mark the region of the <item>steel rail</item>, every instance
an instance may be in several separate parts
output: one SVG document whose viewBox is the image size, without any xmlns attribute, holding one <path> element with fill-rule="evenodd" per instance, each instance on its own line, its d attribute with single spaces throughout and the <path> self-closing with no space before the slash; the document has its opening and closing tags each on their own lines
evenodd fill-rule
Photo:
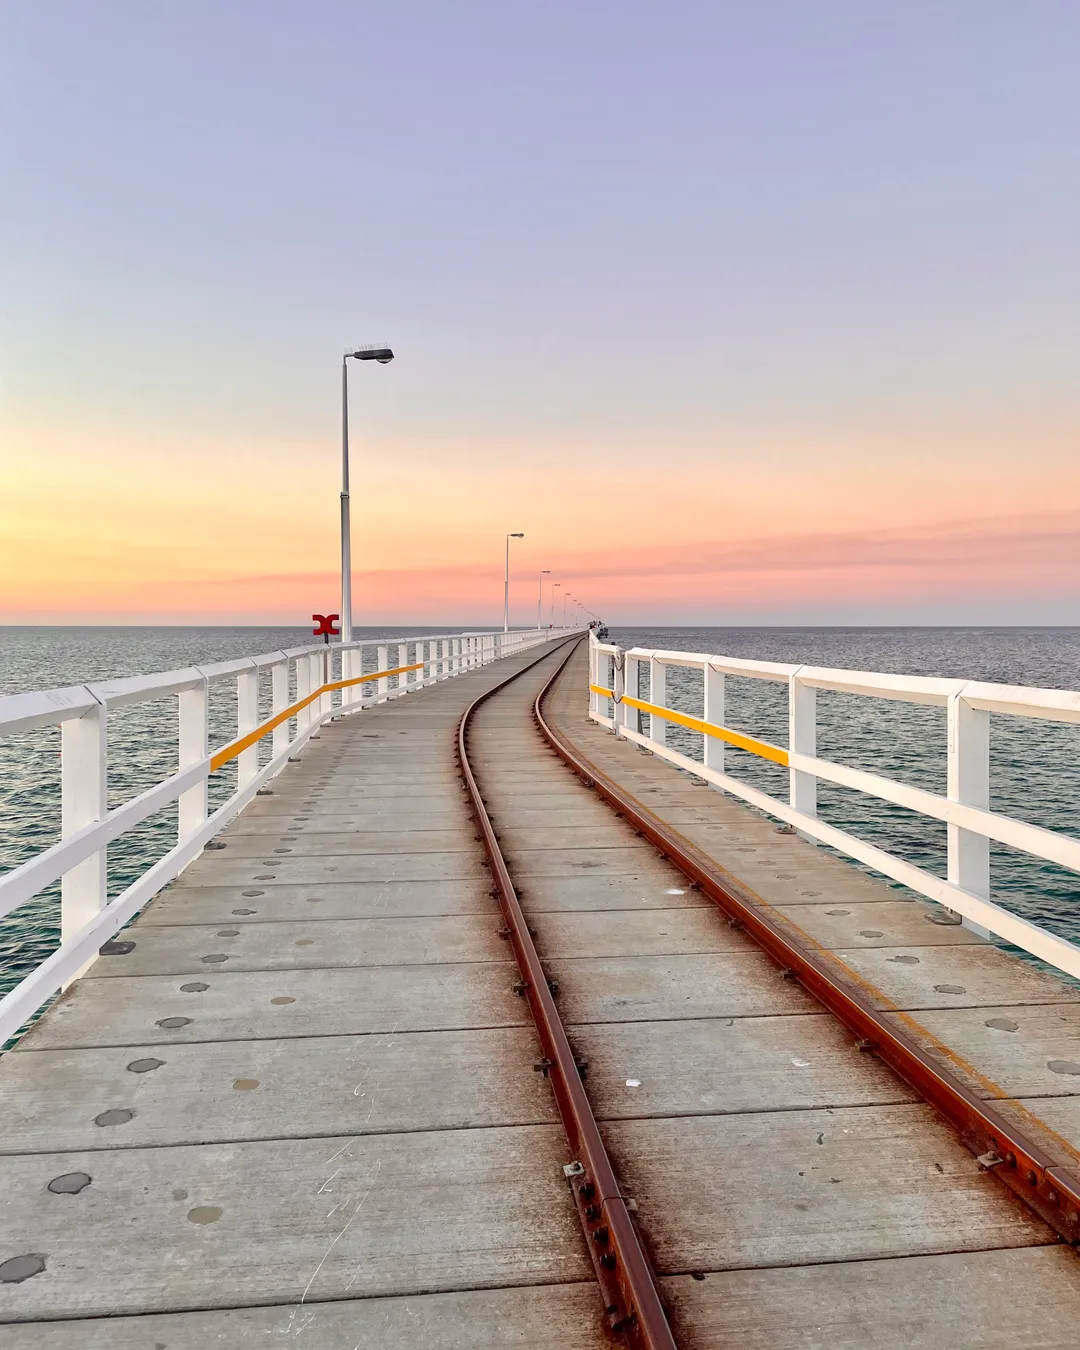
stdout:
<svg viewBox="0 0 1080 1350">
<path fill-rule="evenodd" d="M 608 1325 L 634 1350 L 676 1350 L 653 1273 L 638 1238 L 582 1082 L 583 1067 L 579 1067 L 555 1003 L 556 984 L 547 978 L 470 763 L 467 744 L 470 721 L 478 708 L 538 663 L 534 662 L 484 692 L 465 710 L 457 730 L 457 756 L 491 869 L 494 887 L 521 978 L 514 990 L 527 998 L 544 1057 L 534 1066 L 549 1079 L 573 1160 L 565 1170 L 604 1303 Z M 576 647 L 574 643 L 558 665 L 547 685 L 559 675 Z"/>
<path fill-rule="evenodd" d="M 732 926 L 743 929 L 778 965 L 785 978 L 797 981 L 855 1035 L 859 1048 L 872 1052 L 948 1121 L 985 1170 L 991 1171 L 1068 1243 L 1080 1244 L 1080 1174 L 1061 1165 L 1021 1129 L 936 1060 L 913 1036 L 891 1022 L 855 989 L 847 986 L 824 959 L 805 947 L 746 896 L 740 896 L 715 861 L 610 778 L 546 720 L 543 709 L 550 691 L 565 667 L 565 660 L 536 698 L 532 714 L 542 735 L 565 763 L 667 858 L 727 916 Z"/>
</svg>

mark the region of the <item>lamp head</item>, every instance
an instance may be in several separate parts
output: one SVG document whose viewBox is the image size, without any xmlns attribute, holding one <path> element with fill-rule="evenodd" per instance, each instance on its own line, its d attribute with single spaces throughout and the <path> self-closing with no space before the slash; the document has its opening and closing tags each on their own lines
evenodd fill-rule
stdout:
<svg viewBox="0 0 1080 1350">
<path fill-rule="evenodd" d="M 524 538 L 525 536 L 523 532 L 515 532 L 508 535 L 509 538 Z"/>
<path fill-rule="evenodd" d="M 357 360 L 373 360 L 385 365 L 394 359 L 394 352 L 387 346 L 370 346 L 353 351 L 347 354 Z"/>
</svg>

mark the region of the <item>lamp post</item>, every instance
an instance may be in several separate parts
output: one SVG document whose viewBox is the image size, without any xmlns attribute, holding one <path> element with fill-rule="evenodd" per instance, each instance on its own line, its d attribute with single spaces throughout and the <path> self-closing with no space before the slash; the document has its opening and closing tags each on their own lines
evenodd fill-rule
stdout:
<svg viewBox="0 0 1080 1350">
<path fill-rule="evenodd" d="M 565 629 L 567 625 L 567 613 L 566 608 L 567 602 L 570 598 L 569 593 L 564 591 L 563 620 L 563 628 Z"/>
<path fill-rule="evenodd" d="M 537 627 L 539 632 L 542 626 L 542 619 L 541 615 L 542 605 L 542 597 L 543 577 L 550 574 L 550 569 L 542 569 L 539 573 L 538 602 L 538 618 Z"/>
<path fill-rule="evenodd" d="M 395 358 L 391 348 L 380 346 L 373 346 L 344 353 L 342 360 L 342 485 L 340 497 L 341 562 L 341 614 L 340 618 L 341 638 L 342 643 L 352 641 L 351 558 L 350 477 L 348 427 L 348 358 L 360 361 L 373 360 L 385 365 Z"/>
<path fill-rule="evenodd" d="M 553 583 L 552 589 L 550 609 L 550 626 L 554 627 L 554 617 L 556 598 L 555 592 L 561 587 L 562 583 Z"/>
<path fill-rule="evenodd" d="M 504 590 L 504 633 L 509 632 L 509 557 L 510 541 L 513 537 L 520 539 L 525 537 L 523 532 L 514 532 L 506 534 L 505 549 Z"/>
</svg>

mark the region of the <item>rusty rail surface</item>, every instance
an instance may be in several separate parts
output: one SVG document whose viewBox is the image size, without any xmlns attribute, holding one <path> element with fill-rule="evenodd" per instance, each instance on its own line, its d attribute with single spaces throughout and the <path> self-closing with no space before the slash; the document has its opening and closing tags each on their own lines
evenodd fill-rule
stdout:
<svg viewBox="0 0 1080 1350">
<path fill-rule="evenodd" d="M 583 1069 L 576 1060 L 554 1000 L 557 987 L 546 976 L 469 760 L 467 743 L 470 720 L 477 709 L 533 665 L 528 666 L 481 695 L 465 710 L 458 727 L 457 756 L 488 858 L 497 895 L 521 978 L 515 990 L 527 998 L 544 1055 L 535 1067 L 549 1079 L 574 1161 L 564 1168 L 602 1295 L 608 1324 L 634 1350 L 677 1350 L 660 1300 L 654 1275 L 640 1244 L 582 1082 Z M 573 643 L 544 689 L 559 675 L 575 649 Z"/>
<path fill-rule="evenodd" d="M 842 984 L 824 961 L 795 940 L 748 899 L 738 897 L 713 860 L 659 818 L 577 750 L 544 718 L 544 702 L 566 664 L 565 659 L 534 700 L 533 716 L 540 733 L 566 764 L 668 859 L 727 916 L 732 926 L 742 928 L 778 965 L 785 978 L 796 980 L 855 1035 L 859 1047 L 875 1054 L 948 1121 L 985 1170 L 991 1171 L 1068 1243 L 1080 1244 L 1080 1176 L 1058 1165 L 1045 1150 L 932 1057 L 917 1041 L 887 1019 L 855 990 Z"/>
</svg>

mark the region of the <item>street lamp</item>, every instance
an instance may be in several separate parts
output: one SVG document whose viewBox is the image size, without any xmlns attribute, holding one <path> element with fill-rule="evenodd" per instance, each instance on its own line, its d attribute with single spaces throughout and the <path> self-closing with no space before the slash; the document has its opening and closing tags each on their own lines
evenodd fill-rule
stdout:
<svg viewBox="0 0 1080 1350">
<path fill-rule="evenodd" d="M 566 618 L 566 610 L 567 600 L 570 599 L 569 593 L 564 591 L 563 622 L 563 628 L 565 629 L 567 625 Z"/>
<path fill-rule="evenodd" d="M 538 621 L 537 626 L 539 632 L 542 626 L 541 610 L 542 608 L 542 597 L 543 577 L 550 574 L 550 569 L 542 569 L 539 573 L 538 606 Z"/>
<path fill-rule="evenodd" d="M 516 538 L 520 539 L 525 537 L 523 532 L 515 532 L 506 534 L 504 581 L 504 634 L 509 631 L 508 619 L 509 615 L 509 560 L 510 538 Z"/>
<path fill-rule="evenodd" d="M 344 353 L 342 360 L 342 485 L 340 497 L 341 563 L 341 613 L 340 617 L 341 639 L 342 643 L 352 641 L 351 556 L 350 487 L 348 425 L 348 393 L 347 362 L 350 358 L 360 361 L 375 361 L 384 365 L 395 359 L 391 348 L 381 346 L 371 346 Z"/>
<path fill-rule="evenodd" d="M 550 613 L 550 626 L 554 627 L 554 617 L 556 597 L 555 593 L 562 585 L 562 583 L 553 583 L 551 598 Z"/>
</svg>

